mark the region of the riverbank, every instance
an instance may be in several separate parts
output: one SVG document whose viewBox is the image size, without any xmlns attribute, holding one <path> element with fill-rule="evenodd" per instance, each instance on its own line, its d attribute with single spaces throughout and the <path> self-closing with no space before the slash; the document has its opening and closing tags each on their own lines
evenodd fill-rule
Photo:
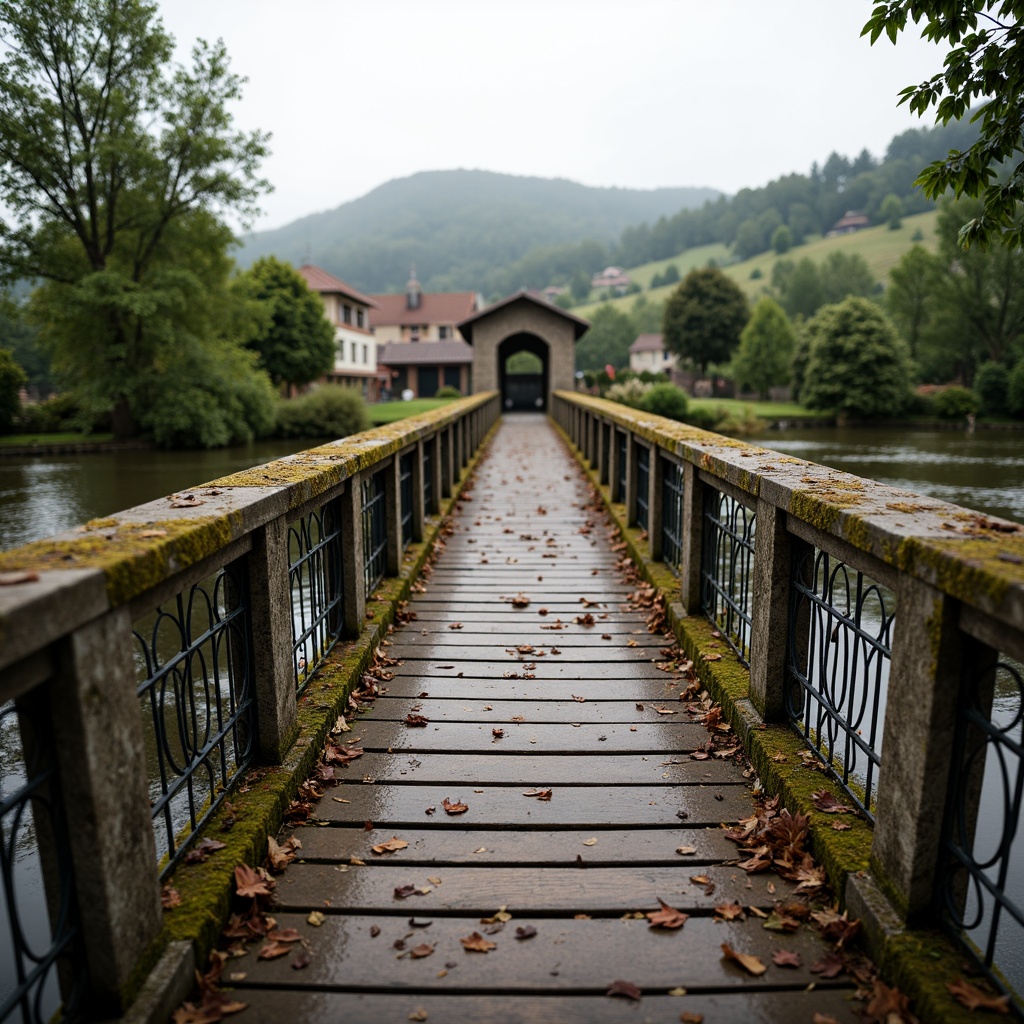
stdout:
<svg viewBox="0 0 1024 1024">
<path fill-rule="evenodd" d="M 0 458 L 60 455 L 65 454 L 108 453 L 125 451 L 148 450 L 155 447 L 151 442 L 139 440 L 117 441 L 110 434 L 91 437 L 84 435 L 69 435 L 65 437 L 50 435 L 42 435 L 38 438 L 20 435 L 0 439 Z"/>
</svg>

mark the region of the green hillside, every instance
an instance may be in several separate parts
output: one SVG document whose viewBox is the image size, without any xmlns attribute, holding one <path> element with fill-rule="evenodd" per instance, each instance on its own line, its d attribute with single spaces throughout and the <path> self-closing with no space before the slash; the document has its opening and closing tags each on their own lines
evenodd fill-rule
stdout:
<svg viewBox="0 0 1024 1024">
<path fill-rule="evenodd" d="M 936 228 L 938 213 L 934 211 L 905 217 L 899 230 L 891 230 L 884 225 L 865 229 L 854 234 L 814 239 L 799 247 L 795 247 L 782 257 L 772 252 L 763 253 L 750 259 L 723 267 L 724 272 L 735 280 L 752 301 L 769 289 L 773 265 L 780 259 L 799 260 L 806 257 L 819 264 L 829 252 L 838 250 L 863 257 L 879 282 L 884 286 L 890 270 L 912 245 L 920 244 L 933 253 L 937 247 Z M 646 286 L 655 274 L 663 272 L 668 265 L 674 263 L 683 277 L 693 267 L 705 266 L 711 258 L 722 263 L 729 252 L 722 244 L 694 248 L 671 258 L 628 269 L 627 273 L 645 288 L 644 294 L 653 302 L 665 301 L 676 286 L 672 284 L 647 291 Z M 592 301 L 572 308 L 574 314 L 587 318 L 602 305 L 602 301 Z M 634 294 L 612 299 L 610 304 L 628 313 L 638 296 Z M 912 238 L 919 230 L 923 237 L 917 244 Z M 751 276 L 758 270 L 762 273 L 760 278 Z"/>
</svg>

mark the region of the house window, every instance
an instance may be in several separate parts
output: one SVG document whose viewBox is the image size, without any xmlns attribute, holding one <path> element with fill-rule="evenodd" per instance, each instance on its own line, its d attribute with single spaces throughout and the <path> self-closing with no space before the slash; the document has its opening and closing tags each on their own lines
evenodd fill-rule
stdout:
<svg viewBox="0 0 1024 1024">
<path fill-rule="evenodd" d="M 357 307 L 356 312 L 356 323 L 359 328 L 365 328 L 365 311 L 361 308 Z"/>
<path fill-rule="evenodd" d="M 356 362 L 356 343 L 351 341 L 350 346 L 350 360 L 354 365 Z"/>
<path fill-rule="evenodd" d="M 349 305 L 345 304 L 343 307 L 343 322 L 346 324 L 352 324 L 352 309 Z"/>
<path fill-rule="evenodd" d="M 450 336 L 450 328 L 446 325 L 440 325 L 438 329 L 438 335 L 440 340 L 447 340 Z"/>
<path fill-rule="evenodd" d="M 363 364 L 369 364 L 368 351 L 368 345 L 364 344 L 362 347 L 362 360 Z"/>
<path fill-rule="evenodd" d="M 419 325 L 413 325 L 410 329 L 410 341 L 414 342 L 418 342 L 420 339 L 420 329 Z"/>
</svg>

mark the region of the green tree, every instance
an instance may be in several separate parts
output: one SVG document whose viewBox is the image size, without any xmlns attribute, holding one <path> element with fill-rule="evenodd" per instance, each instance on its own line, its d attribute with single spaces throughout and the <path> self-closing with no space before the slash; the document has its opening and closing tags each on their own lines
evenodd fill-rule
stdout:
<svg viewBox="0 0 1024 1024">
<path fill-rule="evenodd" d="M 26 373 L 26 387 L 35 393 L 34 397 L 43 397 L 54 391 L 55 385 L 52 377 L 49 358 L 40 345 L 36 328 L 26 321 L 23 307 L 10 300 L 0 301 L 0 347 L 10 349 L 15 360 Z"/>
<path fill-rule="evenodd" d="M 302 385 L 318 379 L 332 369 L 335 355 L 334 329 L 326 318 L 323 302 L 318 294 L 310 290 L 304 279 L 288 264 L 268 255 L 258 260 L 246 271 L 238 275 L 237 284 L 246 296 L 262 304 L 268 317 L 248 342 L 248 347 L 258 353 L 261 365 L 275 385 Z"/>
<path fill-rule="evenodd" d="M 902 218 L 905 214 L 905 207 L 899 196 L 894 193 L 890 193 L 883 198 L 879 208 L 880 215 L 886 222 L 890 230 L 898 230 L 901 226 Z"/>
<path fill-rule="evenodd" d="M 1011 371 L 1008 382 L 1007 405 L 1009 413 L 1018 418 L 1024 418 L 1024 358 L 1020 358 Z"/>
<path fill-rule="evenodd" d="M 13 423 L 20 410 L 20 390 L 27 381 L 27 376 L 18 364 L 9 350 L 0 347 L 0 433 L 7 433 L 11 431 Z"/>
<path fill-rule="evenodd" d="M 792 234 L 789 227 L 784 224 L 776 228 L 772 236 L 771 242 L 773 251 L 779 255 L 783 255 L 788 252 L 793 243 L 792 238 Z"/>
<path fill-rule="evenodd" d="M 199 281 L 211 282 L 207 260 L 218 262 L 231 242 L 230 232 L 216 230 L 222 216 L 233 214 L 248 222 L 266 185 L 255 173 L 267 147 L 264 134 L 236 132 L 228 106 L 240 96 L 242 80 L 231 72 L 223 44 L 196 43 L 188 65 L 172 65 L 173 42 L 156 16 L 157 4 L 143 0 L 0 0 L 0 27 L 6 44 L 0 69 L 0 272 L 6 280 L 33 279 L 47 282 L 44 296 L 34 307 L 52 321 L 46 332 L 57 362 L 76 365 L 81 377 L 70 378 L 95 410 L 112 410 L 116 434 L 131 435 L 153 408 L 155 382 L 170 380 L 162 369 L 182 349 L 206 343 L 221 345 L 225 338 L 183 338 L 184 302 L 209 302 Z M 60 311 L 61 304 L 78 309 L 87 321 L 89 359 L 74 356 L 82 331 Z M 185 253 L 198 264 L 171 261 L 170 252 Z M 181 236 L 190 229 L 198 234 L 191 246 Z"/>
<path fill-rule="evenodd" d="M 779 301 L 789 317 L 801 316 L 811 317 L 825 301 L 821 278 L 816 264 L 807 256 L 795 263 L 792 259 L 779 260 L 774 264 L 772 272 L 772 285 L 779 297 Z"/>
<path fill-rule="evenodd" d="M 1008 412 L 1009 370 L 1003 364 L 986 362 L 978 370 L 974 379 L 974 390 L 981 402 L 981 411 L 987 415 L 1002 416 Z"/>
<path fill-rule="evenodd" d="M 578 268 L 572 272 L 569 285 L 572 298 L 579 302 L 584 302 L 590 294 L 592 277 L 583 268 Z"/>
<path fill-rule="evenodd" d="M 893 325 L 875 304 L 861 297 L 850 296 L 838 304 L 824 306 L 805 327 L 809 351 L 799 399 L 811 409 L 832 409 L 842 414 L 859 418 L 897 414 L 905 408 L 910 398 L 911 367 L 908 348 Z"/>
<path fill-rule="evenodd" d="M 934 106 L 936 121 L 946 125 L 970 112 L 972 102 L 983 99 L 985 104 L 970 117 L 981 125 L 978 140 L 966 150 L 956 150 L 925 168 L 915 182 L 931 200 L 937 199 L 950 189 L 957 196 L 979 197 L 981 204 L 958 232 L 958 243 L 964 247 L 999 235 L 1010 249 L 1019 250 L 1024 243 L 1024 229 L 1017 211 L 1024 198 L 1024 135 L 1024 37 L 1019 26 L 1024 15 L 1023 0 L 878 0 L 862 32 L 874 44 L 884 32 L 894 45 L 911 17 L 916 26 L 923 21 L 922 37 L 943 46 L 945 68 L 930 79 L 902 89 L 899 102 L 921 117 Z M 1005 177 L 998 172 L 1002 164 L 1010 171 Z"/>
<path fill-rule="evenodd" d="M 663 328 L 665 348 L 692 362 L 703 375 L 708 363 L 726 363 L 739 343 L 739 337 L 750 316 L 746 298 L 738 285 L 715 266 L 691 270 L 666 301 Z"/>
<path fill-rule="evenodd" d="M 582 370 L 601 370 L 609 364 L 618 369 L 627 366 L 629 361 L 629 348 L 637 334 L 628 315 L 610 304 L 604 303 L 590 318 L 591 326 L 576 346 L 576 367 Z"/>
<path fill-rule="evenodd" d="M 824 304 L 836 304 L 851 295 L 867 297 L 876 291 L 876 281 L 864 257 L 857 253 L 847 253 L 841 250 L 836 250 L 827 254 L 820 267 L 819 272 L 823 293 Z"/>
<path fill-rule="evenodd" d="M 919 245 L 913 245 L 890 271 L 888 288 L 885 293 L 885 303 L 889 313 L 909 345 L 911 356 L 916 359 L 920 349 L 922 336 L 932 321 L 936 293 L 942 273 L 942 262 Z"/>
<path fill-rule="evenodd" d="M 783 310 L 772 298 L 764 296 L 755 305 L 749 321 L 741 333 L 739 347 L 732 359 L 731 370 L 739 382 L 753 387 L 765 401 L 770 387 L 786 384 L 790 378 L 790 367 L 796 344 L 796 336 Z"/>
</svg>

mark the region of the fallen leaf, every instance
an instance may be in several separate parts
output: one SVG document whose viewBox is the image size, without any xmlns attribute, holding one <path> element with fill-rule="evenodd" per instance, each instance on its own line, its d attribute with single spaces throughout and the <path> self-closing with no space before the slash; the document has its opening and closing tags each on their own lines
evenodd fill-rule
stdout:
<svg viewBox="0 0 1024 1024">
<path fill-rule="evenodd" d="M 833 979 L 845 971 L 845 965 L 843 960 L 832 953 L 828 953 L 823 960 L 811 965 L 809 969 L 812 973 L 820 974 L 822 978 L 829 979 Z"/>
<path fill-rule="evenodd" d="M 490 950 L 497 948 L 497 944 L 486 939 L 479 932 L 475 931 L 468 936 L 460 938 L 460 942 L 467 951 L 486 953 Z"/>
<path fill-rule="evenodd" d="M 827 790 L 824 789 L 811 793 L 811 801 L 817 809 L 825 813 L 854 813 L 853 808 L 840 802 L 834 795 Z"/>
<path fill-rule="evenodd" d="M 757 977 L 765 973 L 768 967 L 757 957 L 753 955 L 735 952 L 729 944 L 723 943 L 721 947 L 724 957 L 737 963 L 746 971 L 753 976 Z"/>
<path fill-rule="evenodd" d="M 414 947 L 409 951 L 411 958 L 416 959 L 424 958 L 431 955 L 434 951 L 434 946 L 428 943 L 423 943 Z"/>
<path fill-rule="evenodd" d="M 513 607 L 520 608 L 526 608 L 530 603 L 530 598 L 520 592 L 519 594 L 512 598 L 510 602 Z"/>
<path fill-rule="evenodd" d="M 442 800 L 442 806 L 446 813 L 450 815 L 456 815 L 464 813 L 469 809 L 468 804 L 460 802 L 450 802 L 447 797 Z"/>
<path fill-rule="evenodd" d="M 504 737 L 504 729 L 500 728 L 492 728 L 492 735 L 494 739 L 500 739 Z"/>
<path fill-rule="evenodd" d="M 606 996 L 617 997 L 621 997 L 636 1001 L 640 1001 L 642 997 L 642 992 L 640 988 L 631 982 L 619 979 L 612 982 L 606 992 Z"/>
<path fill-rule="evenodd" d="M 980 1008 L 1001 1014 L 1009 1014 L 1009 995 L 994 996 L 959 977 L 953 982 L 947 983 L 946 987 L 954 998 L 969 1010 L 973 1011 Z"/>
<path fill-rule="evenodd" d="M 411 884 L 407 884 L 394 888 L 393 893 L 395 899 L 404 899 L 419 891 L 415 885 Z"/>
<path fill-rule="evenodd" d="M 257 959 L 268 960 L 277 958 L 291 952 L 292 948 L 291 944 L 286 942 L 271 942 L 260 949 Z"/>
<path fill-rule="evenodd" d="M 595 837 L 583 841 L 583 845 L 588 847 L 592 847 L 598 843 L 598 839 Z"/>
<path fill-rule="evenodd" d="M 39 573 L 31 571 L 12 571 L 10 572 L 0 573 L 0 586 L 10 586 L 28 582 L 39 581 Z"/>
<path fill-rule="evenodd" d="M 290 943 L 300 941 L 302 937 L 300 933 L 295 928 L 285 928 L 281 929 L 275 929 L 267 933 L 267 939 L 270 941 Z"/>
<path fill-rule="evenodd" d="M 237 894 L 243 898 L 256 898 L 262 896 L 269 896 L 275 884 L 261 869 L 257 869 L 244 865 L 235 866 L 234 873 Z"/>
<path fill-rule="evenodd" d="M 773 962 L 776 966 L 788 968 L 800 968 L 803 964 L 799 953 L 780 949 L 773 951 L 772 958 Z"/>
<path fill-rule="evenodd" d="M 676 849 L 676 853 L 683 855 L 691 855 L 696 853 L 696 847 L 690 846 L 681 846 Z"/>
<path fill-rule="evenodd" d="M 312 958 L 307 950 L 301 950 L 294 961 L 290 965 L 293 970 L 302 970 L 309 966 Z"/>
<path fill-rule="evenodd" d="M 879 979 L 874 979 L 872 997 L 865 1010 L 866 1018 L 870 1020 L 901 1022 L 915 1020 L 910 1013 L 909 998 L 896 987 L 890 987 Z M 1008 1008 L 997 1012 L 1008 1012 Z"/>
<path fill-rule="evenodd" d="M 702 654 L 703 660 L 708 661 L 715 661 L 722 660 L 722 655 L 718 653 L 712 653 L 708 654 Z"/>
<path fill-rule="evenodd" d="M 192 507 L 204 504 L 205 502 L 191 494 L 175 496 L 170 497 L 170 507 L 175 509 Z"/>
<path fill-rule="evenodd" d="M 829 824 L 831 828 L 836 831 L 846 831 L 852 829 L 853 826 L 846 822 L 842 821 L 834 821 Z"/>
<path fill-rule="evenodd" d="M 448 627 L 451 630 L 460 630 L 463 628 L 463 624 L 460 622 L 450 623 Z"/>
<path fill-rule="evenodd" d="M 512 916 L 507 910 L 507 906 L 503 905 L 492 916 L 480 919 L 480 924 L 493 924 L 498 923 L 503 924 L 511 920 Z"/>
<path fill-rule="evenodd" d="M 283 871 L 285 867 L 295 859 L 297 852 L 301 847 L 301 842 L 294 836 L 289 837 L 283 844 L 278 844 L 272 836 L 268 836 L 268 850 L 267 857 L 273 871 Z"/>
<path fill-rule="evenodd" d="M 168 531 L 164 530 L 147 530 L 139 533 L 138 536 L 141 539 L 154 539 L 166 536 Z"/>
<path fill-rule="evenodd" d="M 405 724 L 410 727 L 426 727 L 429 721 L 427 718 L 419 714 L 410 713 L 406 717 Z"/>
<path fill-rule="evenodd" d="M 552 789 L 532 789 L 522 793 L 523 796 L 535 798 L 541 801 L 550 801 L 552 797 Z"/>
<path fill-rule="evenodd" d="M 534 926 L 528 925 L 517 927 L 515 931 L 515 938 L 518 940 L 526 940 L 536 936 L 537 934 L 537 930 Z"/>
<path fill-rule="evenodd" d="M 719 904 L 714 908 L 716 913 L 721 919 L 727 921 L 738 920 L 744 920 L 745 914 L 742 906 L 736 902 Z"/>
<path fill-rule="evenodd" d="M 768 918 L 764 923 L 763 928 L 773 931 L 791 933 L 798 930 L 800 926 L 800 921 L 781 913 L 777 910 L 772 910 Z"/>
<path fill-rule="evenodd" d="M 418 1007 L 408 1015 L 408 1020 L 418 1022 L 427 1021 L 429 1016 L 427 1011 L 423 1007 Z"/>
<path fill-rule="evenodd" d="M 683 1024 L 703 1024 L 704 1018 L 703 1014 L 691 1011 L 683 1011 L 680 1016 L 680 1021 Z"/>
<path fill-rule="evenodd" d="M 677 929 L 682 927 L 688 919 L 688 915 L 670 906 L 658 897 L 661 910 L 645 913 L 651 927 L 660 927 L 668 929 Z"/>
<path fill-rule="evenodd" d="M 161 891 L 161 904 L 164 910 L 168 910 L 172 909 L 182 903 L 182 899 L 178 890 L 169 885 L 164 885 Z"/>
<path fill-rule="evenodd" d="M 307 918 L 307 923 L 314 927 L 320 927 L 326 919 L 326 914 L 315 910 L 310 912 Z"/>
<path fill-rule="evenodd" d="M 225 848 L 226 844 L 222 842 L 208 838 L 204 838 L 191 850 L 184 856 L 184 863 L 191 865 L 202 863 L 206 861 L 211 853 L 218 851 Z"/>
<path fill-rule="evenodd" d="M 398 851 L 408 847 L 408 842 L 393 836 L 390 840 L 372 847 L 372 853 L 380 855 Z"/>
</svg>

